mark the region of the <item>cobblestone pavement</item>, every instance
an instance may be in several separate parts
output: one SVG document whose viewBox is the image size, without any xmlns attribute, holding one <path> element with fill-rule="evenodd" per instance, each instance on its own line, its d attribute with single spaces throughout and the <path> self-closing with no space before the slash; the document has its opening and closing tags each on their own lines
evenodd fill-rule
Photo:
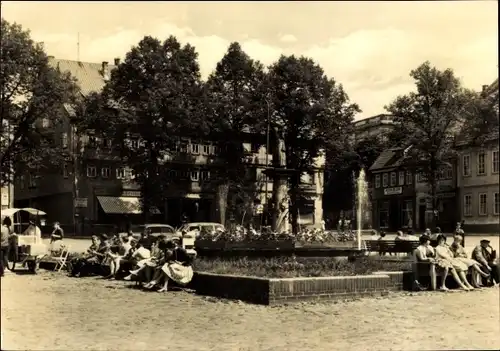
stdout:
<svg viewBox="0 0 500 351">
<path fill-rule="evenodd" d="M 345 302 L 312 304 L 308 303 L 276 307 L 259 306 L 201 296 L 187 292 L 169 292 L 165 294 L 138 291 L 129 287 L 130 283 L 92 278 L 75 279 L 56 273 L 41 270 L 37 276 L 10 274 L 1 279 L 1 323 L 3 338 L 3 349 L 14 350 L 188 350 L 192 351 L 205 350 L 231 351 L 245 350 L 419 350 L 460 349 L 500 349 L 499 288 L 490 288 L 469 292 L 399 293 L 384 297 Z"/>
</svg>

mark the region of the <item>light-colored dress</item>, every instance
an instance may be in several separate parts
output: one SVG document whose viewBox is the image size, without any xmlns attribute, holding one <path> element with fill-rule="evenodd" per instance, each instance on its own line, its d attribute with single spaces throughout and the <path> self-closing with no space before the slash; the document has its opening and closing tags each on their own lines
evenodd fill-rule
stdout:
<svg viewBox="0 0 500 351">
<path fill-rule="evenodd" d="M 468 266 L 460 260 L 454 258 L 452 252 L 448 246 L 439 245 L 435 248 L 436 254 L 436 263 L 440 266 L 444 268 L 453 268 L 458 271 L 468 271 Z"/>
<path fill-rule="evenodd" d="M 475 260 L 467 257 L 467 252 L 466 254 L 465 250 L 462 245 L 458 244 L 452 244 L 451 249 L 455 259 L 459 260 L 465 264 L 468 268 L 474 265 L 479 265 L 479 263 Z"/>
</svg>

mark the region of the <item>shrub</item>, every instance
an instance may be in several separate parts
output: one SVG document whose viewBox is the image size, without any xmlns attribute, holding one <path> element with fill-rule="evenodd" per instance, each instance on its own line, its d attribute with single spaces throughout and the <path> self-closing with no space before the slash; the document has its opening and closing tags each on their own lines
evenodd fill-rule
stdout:
<svg viewBox="0 0 500 351">
<path fill-rule="evenodd" d="M 281 258 L 271 258 L 267 259 L 251 258 L 217 259 L 199 258 L 194 262 L 194 271 L 222 274 L 252 276 L 274 278 L 311 277 L 364 275 L 372 273 L 376 271 L 402 271 L 411 269 L 411 263 L 404 261 L 384 261 L 374 257 L 361 257 L 352 262 L 345 259 L 329 258 L 306 258 L 285 257 Z"/>
</svg>

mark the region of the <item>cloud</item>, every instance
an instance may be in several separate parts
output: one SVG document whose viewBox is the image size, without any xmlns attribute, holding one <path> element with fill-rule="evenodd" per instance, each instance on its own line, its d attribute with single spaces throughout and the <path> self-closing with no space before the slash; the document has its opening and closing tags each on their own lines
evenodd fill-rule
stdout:
<svg viewBox="0 0 500 351">
<path fill-rule="evenodd" d="M 293 43 L 297 41 L 297 39 L 294 35 L 290 34 L 285 34 L 280 37 L 280 41 L 286 43 Z"/>
<path fill-rule="evenodd" d="M 292 35 L 283 35 L 280 41 L 287 42 L 286 48 L 270 44 L 258 38 L 244 37 L 240 42 L 243 48 L 250 56 L 266 65 L 270 65 L 282 54 L 304 55 L 315 59 L 324 69 L 326 74 L 343 84 L 352 101 L 358 103 L 363 111 L 358 117 L 366 117 L 384 112 L 383 107 L 391 102 L 396 96 L 412 90 L 413 84 L 408 72 L 427 60 L 439 68 L 453 68 L 467 87 L 479 89 L 482 84 L 489 84 L 497 77 L 498 53 L 498 33 L 492 33 L 486 36 L 469 36 L 466 41 L 460 35 L 440 37 L 431 31 L 407 31 L 390 27 L 385 28 L 356 30 L 341 37 L 334 37 L 322 44 L 315 44 L 304 48 L 292 47 Z M 123 58 L 127 51 L 145 35 L 149 35 L 162 39 L 174 34 L 182 43 L 191 43 L 199 54 L 200 68 L 204 79 L 211 73 L 228 48 L 231 40 L 217 35 L 198 35 L 191 28 L 178 26 L 167 22 L 153 24 L 143 29 L 125 29 L 115 27 L 114 31 L 98 37 L 80 36 L 80 60 L 93 62 L 110 61 L 115 57 Z M 33 39 L 44 41 L 47 52 L 59 58 L 76 59 L 76 36 L 54 33 L 32 32 Z"/>
</svg>

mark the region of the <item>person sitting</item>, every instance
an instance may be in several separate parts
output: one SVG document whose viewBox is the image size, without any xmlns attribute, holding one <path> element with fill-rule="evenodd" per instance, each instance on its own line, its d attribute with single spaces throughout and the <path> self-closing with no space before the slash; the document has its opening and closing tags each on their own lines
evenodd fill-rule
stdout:
<svg viewBox="0 0 500 351">
<path fill-rule="evenodd" d="M 97 235 L 92 235 L 91 240 L 91 245 L 84 254 L 79 257 L 75 257 L 69 262 L 69 266 L 70 276 L 75 277 L 82 277 L 90 272 L 90 271 L 86 265 L 91 265 L 92 263 L 91 259 L 95 257 L 96 253 L 99 248 L 99 241 Z"/>
<path fill-rule="evenodd" d="M 401 231 L 397 231 L 395 239 L 397 241 L 401 240 L 402 241 L 408 240 L 407 239 L 407 235 Z"/>
<path fill-rule="evenodd" d="M 134 278 L 140 281 L 151 281 L 153 273 L 155 269 L 163 259 L 163 252 L 158 245 L 163 241 L 162 237 L 157 243 L 153 245 L 150 257 L 137 262 L 138 269 L 131 270 L 129 275 L 123 279 L 127 280 L 131 280 Z M 141 279 L 144 277 L 146 279 Z"/>
<path fill-rule="evenodd" d="M 376 230 L 372 229 L 374 230 L 371 230 L 371 233 L 370 240 L 379 240 L 380 237 Z"/>
<path fill-rule="evenodd" d="M 490 274 L 490 279 L 489 284 L 497 286 L 500 283 L 499 272 L 500 269 L 497 261 L 496 252 L 491 246 L 489 240 L 484 239 L 480 241 L 480 245 L 475 247 L 472 254 L 472 258 L 480 264 L 483 269 L 487 270 Z"/>
<path fill-rule="evenodd" d="M 465 250 L 461 244 L 463 240 L 462 236 L 458 234 L 454 236 L 454 241 L 450 247 L 451 250 L 455 259 L 459 260 L 464 263 L 467 267 L 471 269 L 472 277 L 472 284 L 475 288 L 479 288 L 481 284 L 479 276 L 486 278 L 488 278 L 490 273 L 486 273 L 481 270 L 481 265 L 476 260 L 467 257 Z"/>
<path fill-rule="evenodd" d="M 164 251 L 164 264 L 157 271 L 152 281 L 148 283 L 145 287 L 151 289 L 159 282 L 164 279 L 163 287 L 158 290 L 158 292 L 167 292 L 169 281 L 172 281 L 182 286 L 186 285 L 191 281 L 193 276 L 192 261 L 192 257 L 188 255 L 185 249 L 180 246 L 178 242 L 174 241 L 167 241 L 166 243 L 162 243 L 162 248 Z"/>
<path fill-rule="evenodd" d="M 384 242 L 389 240 L 389 239 L 384 231 L 380 231 L 379 244 L 379 255 L 381 256 L 385 256 L 388 252 L 388 248 L 387 243 Z M 391 253 L 388 254 L 391 255 Z"/>
<path fill-rule="evenodd" d="M 55 222 L 54 224 L 54 228 L 51 234 L 51 240 L 50 242 L 51 244 L 58 241 L 62 241 L 64 238 L 64 232 L 62 228 L 61 229 L 60 224 L 59 222 Z"/>
<path fill-rule="evenodd" d="M 430 244 L 430 238 L 426 235 L 422 235 L 419 239 L 419 246 L 414 251 L 414 287 L 419 290 L 426 290 L 421 284 L 421 279 L 419 278 L 428 272 L 431 280 L 431 289 L 436 290 L 437 285 L 436 262 L 434 258 L 434 250 Z M 439 270 L 441 274 L 441 283 L 440 290 L 447 290 L 445 285 L 449 270 L 448 267 L 444 267 Z M 426 267 L 422 264 L 429 264 L 429 270 L 427 271 Z M 425 267 L 424 271 L 421 270 Z"/>
<path fill-rule="evenodd" d="M 132 231 L 130 229 L 127 233 L 127 240 L 130 245 L 134 239 L 134 235 Z"/>
<path fill-rule="evenodd" d="M 110 259 L 110 274 L 104 278 L 113 279 L 116 277 L 116 273 L 120 270 L 120 265 L 123 258 L 126 257 L 131 249 L 131 245 L 130 245 L 127 236 L 123 236 L 119 239 L 121 242 L 116 253 L 109 251 L 108 255 Z"/>
<path fill-rule="evenodd" d="M 141 234 L 141 236 L 138 243 L 140 244 L 140 246 L 145 248 L 150 251 L 151 251 L 153 246 L 154 241 L 152 237 L 150 235 L 150 231 L 149 229 L 145 229 Z"/>
<path fill-rule="evenodd" d="M 471 284 L 467 281 L 466 272 L 468 271 L 468 267 L 461 261 L 454 258 L 452 253 L 448 245 L 446 245 L 446 237 L 442 234 L 438 236 L 437 241 L 438 244 L 435 249 L 436 255 L 436 263 L 443 268 L 447 267 L 457 283 L 460 288 L 467 291 L 474 289 Z M 447 290 L 446 288 L 443 290 Z"/>
</svg>

